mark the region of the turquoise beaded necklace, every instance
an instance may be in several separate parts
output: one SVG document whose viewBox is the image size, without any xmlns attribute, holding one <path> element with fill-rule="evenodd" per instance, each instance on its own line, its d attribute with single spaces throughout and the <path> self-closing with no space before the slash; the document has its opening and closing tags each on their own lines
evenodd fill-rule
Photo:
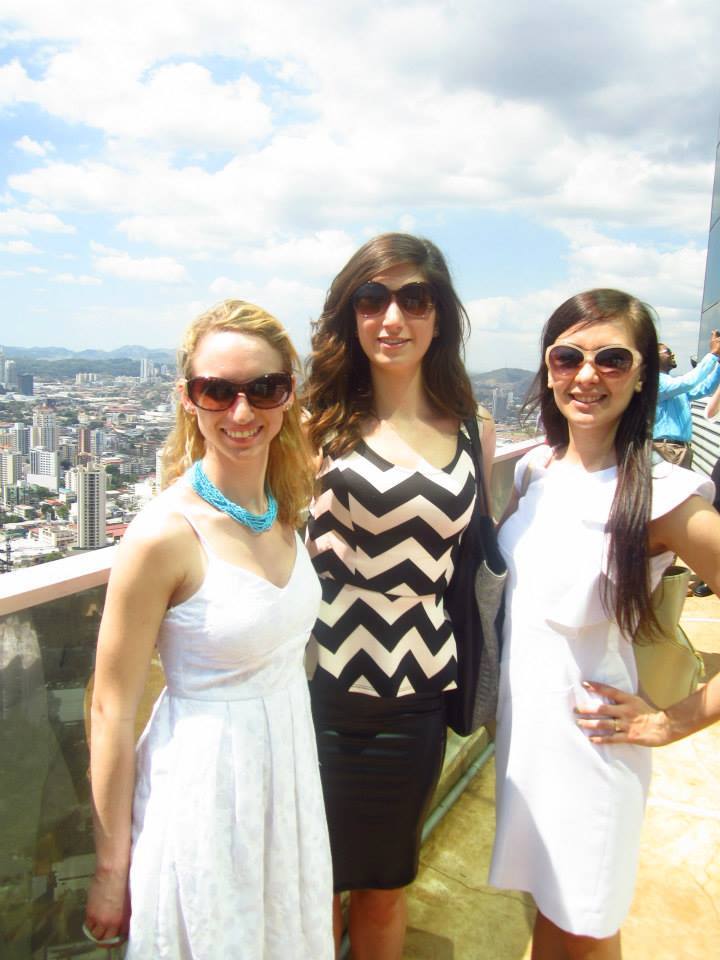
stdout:
<svg viewBox="0 0 720 960">
<path fill-rule="evenodd" d="M 198 459 L 188 471 L 191 485 L 193 489 L 201 498 L 220 511 L 226 514 L 238 522 L 246 526 L 253 532 L 258 534 L 269 530 L 277 517 L 277 501 L 269 490 L 266 490 L 267 502 L 267 510 L 262 514 L 255 514 L 230 500 L 209 480 L 202 467 L 202 463 Z"/>
</svg>

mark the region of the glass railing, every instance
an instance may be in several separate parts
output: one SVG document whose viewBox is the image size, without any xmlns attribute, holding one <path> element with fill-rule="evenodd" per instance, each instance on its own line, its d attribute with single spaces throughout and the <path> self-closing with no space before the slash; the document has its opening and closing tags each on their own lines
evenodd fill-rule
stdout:
<svg viewBox="0 0 720 960">
<path fill-rule="evenodd" d="M 107 958 L 107 952 L 93 948 L 81 932 L 87 890 L 94 863 L 88 769 L 87 725 L 97 634 L 114 547 L 0 575 L 0 957 L 4 960 L 55 960 L 62 958 Z M 499 516 L 510 492 L 514 467 L 518 457 L 538 441 L 499 448 L 492 484 L 494 511 Z M 149 715 L 151 696 L 144 705 L 144 715 Z"/>
</svg>

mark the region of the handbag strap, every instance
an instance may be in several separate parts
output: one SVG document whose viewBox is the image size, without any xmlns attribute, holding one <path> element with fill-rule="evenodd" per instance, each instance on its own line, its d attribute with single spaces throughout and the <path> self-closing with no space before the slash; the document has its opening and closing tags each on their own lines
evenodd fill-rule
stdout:
<svg viewBox="0 0 720 960">
<path fill-rule="evenodd" d="M 482 516 L 490 516 L 489 505 L 490 501 L 483 466 L 482 443 L 477 418 L 473 417 L 462 422 L 469 437 L 475 468 L 477 495 L 480 499 Z"/>
</svg>

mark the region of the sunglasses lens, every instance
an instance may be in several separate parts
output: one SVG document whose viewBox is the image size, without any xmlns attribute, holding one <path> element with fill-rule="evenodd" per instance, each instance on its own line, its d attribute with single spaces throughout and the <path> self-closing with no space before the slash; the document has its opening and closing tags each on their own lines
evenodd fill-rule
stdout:
<svg viewBox="0 0 720 960">
<path fill-rule="evenodd" d="M 252 406 L 262 409 L 268 409 L 279 406 L 287 401 L 292 389 L 292 379 L 288 374 L 282 373 L 268 374 L 255 379 L 246 385 L 245 391 L 248 401 Z"/>
<path fill-rule="evenodd" d="M 218 411 L 228 409 L 234 401 L 237 392 L 231 382 L 223 379 L 197 377 L 187 382 L 188 396 L 193 403 L 202 409 Z"/>
<path fill-rule="evenodd" d="M 391 299 L 390 292 L 384 285 L 379 283 L 370 282 L 362 285 L 353 296 L 353 303 L 356 310 L 361 316 L 370 317 L 378 315 L 387 309 Z"/>
<path fill-rule="evenodd" d="M 596 355 L 595 360 L 596 368 L 605 375 L 622 374 L 626 373 L 632 369 L 634 358 L 630 350 L 622 347 L 610 347 L 599 351 Z"/>
<path fill-rule="evenodd" d="M 191 402 L 201 409 L 209 411 L 224 411 L 231 407 L 239 394 L 243 394 L 251 406 L 261 409 L 270 409 L 281 405 L 287 401 L 292 391 L 292 376 L 286 373 L 275 373 L 264 375 L 242 384 L 219 378 L 210 378 L 198 377 L 187 381 L 187 392 Z"/>
<path fill-rule="evenodd" d="M 576 370 L 582 365 L 584 358 L 582 352 L 575 347 L 559 345 L 554 347 L 549 351 L 548 358 L 548 364 L 553 373 L 557 375 L 568 375 Z"/>
<path fill-rule="evenodd" d="M 418 317 L 422 317 L 426 316 L 433 304 L 432 294 L 428 285 L 424 283 L 413 283 L 403 286 L 396 294 L 397 300 L 402 310 L 410 316 Z"/>
</svg>

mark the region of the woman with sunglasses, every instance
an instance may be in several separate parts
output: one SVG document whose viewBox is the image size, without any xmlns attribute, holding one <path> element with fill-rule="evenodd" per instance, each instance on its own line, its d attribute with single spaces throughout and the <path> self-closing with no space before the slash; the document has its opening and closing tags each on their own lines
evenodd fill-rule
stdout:
<svg viewBox="0 0 720 960">
<path fill-rule="evenodd" d="M 658 383 L 658 341 L 649 308 L 634 297 L 615 290 L 596 289 L 570 298 L 551 315 L 542 334 L 542 360 L 532 395 L 546 429 L 547 445 L 530 452 L 516 467 L 515 489 L 498 537 L 509 571 L 496 746 L 497 778 L 497 831 L 489 881 L 497 887 L 530 891 L 539 907 L 533 937 L 532 960 L 620 960 L 620 928 L 632 899 L 644 805 L 650 777 L 650 751 L 628 743 L 622 720 L 613 720 L 613 736 L 604 744 L 577 724 L 578 712 L 594 711 L 604 698 L 584 681 L 590 678 L 632 693 L 638 688 L 632 641 L 639 629 L 652 629 L 651 593 L 676 553 L 716 587 L 720 578 L 720 519 L 711 506 L 712 485 L 707 479 L 664 461 L 653 463 L 652 430 Z"/>
<path fill-rule="evenodd" d="M 163 451 L 168 488 L 132 522 L 113 565 L 99 637 L 92 712 L 91 761 L 97 864 L 87 903 L 86 934 L 106 946 L 129 931 L 127 960 L 228 960 L 231 956 L 259 960 L 328 960 L 333 954 L 330 907 L 331 864 L 303 656 L 321 596 L 317 576 L 295 528 L 312 490 L 313 472 L 293 387 L 298 358 L 281 324 L 258 307 L 239 301 L 226 301 L 199 317 L 188 329 L 181 352 L 176 425 Z M 134 721 L 153 650 L 157 643 L 168 683 L 135 750 Z"/>
<path fill-rule="evenodd" d="M 312 505 L 306 540 L 323 588 L 323 603 L 313 632 L 319 663 L 310 685 L 333 858 L 335 892 L 350 891 L 349 930 L 354 960 L 394 960 L 402 955 L 406 919 L 404 888 L 417 873 L 421 829 L 442 765 L 446 736 L 442 693 L 456 686 L 456 650 L 451 625 L 444 613 L 442 597 L 452 571 L 452 554 L 472 513 L 476 487 L 470 444 L 459 424 L 478 413 L 461 354 L 467 319 L 440 251 L 429 241 L 402 234 L 387 234 L 372 239 L 354 254 L 332 283 L 315 330 L 305 397 L 309 436 L 322 461 L 318 491 Z M 488 477 L 494 453 L 493 421 L 485 413 L 483 443 Z M 334 905 L 335 934 L 339 942 L 342 925 L 338 895 Z"/>
</svg>

